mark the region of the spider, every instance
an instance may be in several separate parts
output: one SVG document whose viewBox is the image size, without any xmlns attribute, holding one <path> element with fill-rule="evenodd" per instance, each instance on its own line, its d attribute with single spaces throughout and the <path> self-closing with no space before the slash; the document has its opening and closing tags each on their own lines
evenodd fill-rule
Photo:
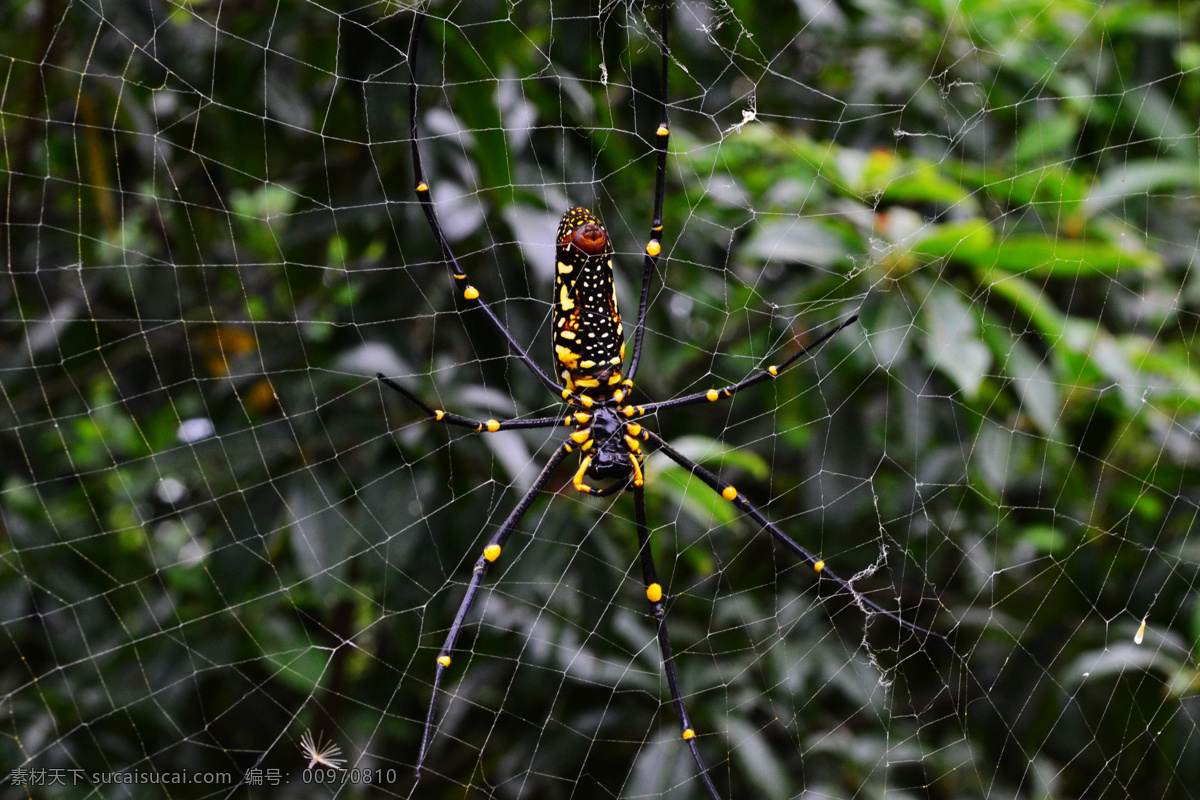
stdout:
<svg viewBox="0 0 1200 800">
<path fill-rule="evenodd" d="M 632 392 L 641 353 L 650 286 L 662 248 L 664 191 L 669 132 L 667 87 L 669 54 L 667 5 L 660 18 L 661 87 L 658 103 L 662 119 L 655 132 L 656 169 L 653 220 L 644 256 L 638 315 L 633 334 L 633 351 L 626 371 L 624 333 L 614 288 L 613 251 L 607 230 L 596 215 L 581 206 L 566 210 L 558 227 L 552 322 L 555 378 L 538 366 L 481 297 L 451 249 L 438 219 L 418 147 L 416 70 L 419 38 L 426 16 L 418 11 L 409 41 L 411 147 L 417 198 L 468 309 L 479 310 L 535 376 L 568 406 L 563 416 L 507 420 L 476 420 L 431 407 L 403 386 L 379 373 L 377 379 L 420 409 L 432 421 L 482 432 L 562 426 L 573 429 L 566 441 L 554 452 L 529 489 L 483 549 L 439 655 L 415 773 L 418 782 L 433 738 L 440 686 L 451 664 L 456 642 L 490 564 L 497 562 L 510 535 L 567 456 L 578 451 L 579 463 L 571 483 L 578 492 L 599 497 L 632 491 L 643 581 L 656 626 L 663 667 L 682 735 L 712 800 L 721 800 L 699 752 L 696 733 L 682 699 L 669 639 L 664 590 L 657 575 L 650 548 L 642 466 L 648 444 L 681 466 L 756 522 L 802 562 L 852 596 L 861 607 L 883 615 L 921 635 L 943 638 L 872 602 L 827 568 L 826 563 L 777 527 L 735 487 L 679 452 L 637 420 L 646 416 L 687 405 L 714 402 L 774 378 L 859 319 L 852 315 L 781 363 L 758 370 L 733 385 L 637 406 L 625 402 Z"/>
</svg>

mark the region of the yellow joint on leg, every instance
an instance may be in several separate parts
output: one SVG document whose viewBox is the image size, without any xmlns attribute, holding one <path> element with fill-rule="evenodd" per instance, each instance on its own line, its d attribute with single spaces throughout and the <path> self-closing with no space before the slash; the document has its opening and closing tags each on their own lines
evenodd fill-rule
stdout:
<svg viewBox="0 0 1200 800">
<path fill-rule="evenodd" d="M 588 440 L 590 436 L 590 431 L 587 429 L 582 429 L 571 434 L 570 438 L 578 444 L 582 444 Z"/>
<path fill-rule="evenodd" d="M 591 419 L 591 415 L 587 413 L 583 412 L 576 412 L 574 415 L 574 419 L 577 424 L 581 425 L 585 425 L 589 423 Z"/>
<path fill-rule="evenodd" d="M 625 443 L 630 451 L 635 454 L 640 451 L 640 443 L 637 439 L 627 435 L 625 438 Z"/>
<path fill-rule="evenodd" d="M 669 128 L 665 125 L 660 125 L 656 131 L 656 135 L 660 137 L 664 137 L 669 135 Z"/>
<path fill-rule="evenodd" d="M 474 300 L 479 297 L 479 293 L 477 289 L 472 286 L 467 286 L 463 294 L 466 299 L 470 300 Z"/>
<path fill-rule="evenodd" d="M 774 365 L 770 365 L 767 370 L 772 376 L 778 376 L 778 367 Z"/>
<path fill-rule="evenodd" d="M 641 435 L 642 431 L 642 425 L 635 423 L 626 424 L 626 431 L 630 436 L 637 437 Z"/>
<path fill-rule="evenodd" d="M 429 187 L 427 183 L 422 180 L 416 187 L 416 191 L 419 193 L 427 192 L 429 191 Z"/>
<path fill-rule="evenodd" d="M 575 489 L 582 493 L 591 493 L 591 487 L 583 483 L 586 472 L 592 461 L 593 456 L 589 455 L 582 460 L 579 468 L 573 478 L 573 484 Z"/>
<path fill-rule="evenodd" d="M 736 488 L 731 485 L 724 488 L 721 493 L 722 497 L 728 501 L 732 501 L 736 499 L 738 495 Z"/>
<path fill-rule="evenodd" d="M 689 741 L 695 738 L 696 735 L 695 730 L 689 727 L 683 731 L 682 737 L 684 741 Z"/>
<path fill-rule="evenodd" d="M 435 410 L 435 421 L 442 421 L 446 413 L 442 410 Z"/>
<path fill-rule="evenodd" d="M 629 456 L 634 472 L 634 485 L 640 487 L 644 485 L 644 476 L 637 456 L 631 453 Z"/>
<path fill-rule="evenodd" d="M 612 398 L 613 402 L 619 403 L 623 400 L 625 396 L 625 392 L 619 389 L 614 392 Z"/>
<path fill-rule="evenodd" d="M 662 599 L 663 593 L 661 585 L 657 583 L 651 583 L 646 590 L 646 595 L 649 601 L 653 603 L 657 603 Z"/>
<path fill-rule="evenodd" d="M 652 257 L 660 255 L 661 250 L 661 244 L 656 238 L 649 241 L 646 247 L 646 253 Z"/>
<path fill-rule="evenodd" d="M 453 277 L 456 280 L 465 280 L 468 276 L 464 273 L 455 273 Z"/>
<path fill-rule="evenodd" d="M 591 408 L 594 404 L 594 400 L 589 396 L 585 394 L 579 396 L 580 403 L 586 408 Z"/>
<path fill-rule="evenodd" d="M 486 421 L 486 427 L 489 432 L 495 432 L 500 430 L 500 422 L 494 419 Z"/>
<path fill-rule="evenodd" d="M 493 562 L 497 560 L 501 553 L 501 546 L 493 543 L 484 548 L 483 554 L 485 559 L 489 562 Z"/>
<path fill-rule="evenodd" d="M 718 391 L 714 389 L 710 389 L 706 394 L 706 398 L 711 402 L 715 402 L 719 397 Z"/>
<path fill-rule="evenodd" d="M 444 668 L 450 666 L 451 662 L 451 657 L 446 654 L 442 654 L 437 659 L 437 663 Z"/>
<path fill-rule="evenodd" d="M 820 572 L 824 569 L 825 563 L 823 560 L 818 560 L 812 565 L 815 572 Z"/>
</svg>

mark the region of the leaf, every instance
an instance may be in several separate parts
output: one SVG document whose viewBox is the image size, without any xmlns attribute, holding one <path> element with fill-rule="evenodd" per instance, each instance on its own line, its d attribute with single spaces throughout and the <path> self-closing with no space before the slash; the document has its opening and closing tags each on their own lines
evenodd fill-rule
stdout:
<svg viewBox="0 0 1200 800">
<path fill-rule="evenodd" d="M 1199 180 L 1195 161 L 1190 159 L 1143 159 L 1129 162 L 1107 172 L 1101 181 L 1094 185 L 1086 201 L 1087 214 L 1091 216 L 1106 208 L 1118 205 L 1131 196 L 1145 196 L 1154 191 L 1181 189 L 1195 189 Z"/>
<path fill-rule="evenodd" d="M 1068 545 L 1067 537 L 1052 525 L 1032 525 L 1024 528 L 1019 538 L 1021 542 L 1031 546 L 1036 552 L 1054 555 L 1065 551 Z"/>
<path fill-rule="evenodd" d="M 925 338 L 925 356 L 930 366 L 944 373 L 969 398 L 975 398 L 992 361 L 991 352 L 977 337 L 978 318 L 953 290 L 937 283 L 930 291 L 923 309 L 926 333 Z"/>
<path fill-rule="evenodd" d="M 1160 272 L 1162 268 L 1161 257 L 1152 252 L 1132 247 L 1121 247 L 1102 241 L 1072 239 L 1020 234 L 1006 237 L 990 247 L 961 253 L 959 257 L 975 265 L 987 268 L 984 280 L 990 280 L 990 270 L 997 269 L 1020 275 L 1077 278 L 1113 275 L 1123 271 L 1150 273 Z"/>
<path fill-rule="evenodd" d="M 798 217 L 768 220 L 756 228 L 754 232 L 738 250 L 737 260 L 764 262 L 799 263 L 828 269 L 846 260 L 853 251 L 842 238 L 824 226 L 812 220 Z"/>
<path fill-rule="evenodd" d="M 728 725 L 733 754 L 740 764 L 743 773 L 756 788 L 752 796 L 783 800 L 790 796 L 789 780 L 778 759 L 772 751 L 763 732 L 752 727 L 738 718 L 729 718 Z"/>
<path fill-rule="evenodd" d="M 1014 159 L 1019 163 L 1050 161 L 1058 160 L 1065 152 L 1069 151 L 1078 137 L 1080 124 L 1079 119 L 1072 114 L 1057 113 L 1035 121 L 1021 129 L 1014 152 Z"/>
<path fill-rule="evenodd" d="M 970 262 L 981 261 L 994 245 L 994 236 L 992 228 L 986 220 L 978 218 L 963 221 L 929 226 L 924 234 L 911 249 L 915 254 L 932 259 L 946 259 L 957 258 Z"/>
</svg>

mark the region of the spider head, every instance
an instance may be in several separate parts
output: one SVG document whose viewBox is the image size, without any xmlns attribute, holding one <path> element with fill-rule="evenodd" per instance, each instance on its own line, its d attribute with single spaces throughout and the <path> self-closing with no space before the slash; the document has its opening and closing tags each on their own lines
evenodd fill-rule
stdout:
<svg viewBox="0 0 1200 800">
<path fill-rule="evenodd" d="M 593 414 L 589 424 L 590 438 L 595 442 L 589 454 L 591 459 L 586 470 L 587 476 L 597 481 L 628 481 L 635 471 L 631 456 L 638 457 L 626 442 L 626 423 L 618 417 L 615 409 L 611 407 L 599 407 Z"/>
</svg>

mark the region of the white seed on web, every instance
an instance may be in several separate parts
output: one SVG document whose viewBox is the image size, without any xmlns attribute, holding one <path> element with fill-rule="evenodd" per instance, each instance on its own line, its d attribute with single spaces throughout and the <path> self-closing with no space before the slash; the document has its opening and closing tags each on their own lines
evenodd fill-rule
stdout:
<svg viewBox="0 0 1200 800">
<path fill-rule="evenodd" d="M 726 129 L 725 133 L 741 133 L 743 127 L 748 124 L 756 120 L 757 116 L 755 99 L 752 97 L 750 109 L 742 109 L 742 118 L 741 122 L 732 125 Z"/>
<path fill-rule="evenodd" d="M 1143 642 L 1146 629 L 1148 614 L 1141 619 L 1141 623 L 1134 638 L 1134 643 L 1138 645 L 1142 644 Z"/>
<path fill-rule="evenodd" d="M 307 769 L 311 770 L 318 765 L 334 769 L 342 769 L 345 763 L 344 759 L 338 758 L 341 752 L 340 747 L 331 741 L 323 742 L 319 734 L 315 740 L 310 730 L 305 730 L 301 737 L 300 748 L 305 758 L 309 759 Z"/>
</svg>

